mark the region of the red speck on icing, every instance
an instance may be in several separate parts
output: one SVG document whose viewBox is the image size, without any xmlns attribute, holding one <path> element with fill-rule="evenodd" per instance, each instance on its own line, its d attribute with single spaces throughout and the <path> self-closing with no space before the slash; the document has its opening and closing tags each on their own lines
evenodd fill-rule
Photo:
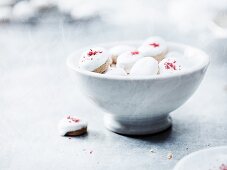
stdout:
<svg viewBox="0 0 227 170">
<path fill-rule="evenodd" d="M 76 118 L 72 118 L 70 119 L 76 123 L 80 121 L 81 120 Z"/>
<path fill-rule="evenodd" d="M 86 54 L 89 56 L 96 55 L 98 53 L 102 53 L 104 51 L 93 51 L 91 48 L 90 51 Z"/>
<path fill-rule="evenodd" d="M 131 52 L 132 55 L 136 55 L 139 54 L 139 51 L 135 51 Z"/>
<path fill-rule="evenodd" d="M 176 61 L 172 62 L 166 62 L 164 63 L 165 69 L 170 69 L 177 70 L 176 65 L 175 66 Z"/>
<path fill-rule="evenodd" d="M 72 121 L 76 123 L 81 121 L 80 120 L 80 119 L 69 116 L 66 118 L 70 120 L 67 121 L 70 123 L 72 123 Z"/>
<path fill-rule="evenodd" d="M 148 45 L 155 47 L 154 48 L 161 46 L 157 43 L 152 43 Z"/>
</svg>

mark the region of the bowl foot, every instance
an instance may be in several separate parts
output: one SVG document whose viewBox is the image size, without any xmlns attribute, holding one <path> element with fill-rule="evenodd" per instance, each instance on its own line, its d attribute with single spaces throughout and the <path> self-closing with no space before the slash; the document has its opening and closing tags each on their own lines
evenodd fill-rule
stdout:
<svg viewBox="0 0 227 170">
<path fill-rule="evenodd" d="M 151 117 L 153 118 L 145 117 L 144 118 L 138 117 L 131 117 L 119 116 L 115 116 L 110 114 L 106 114 L 104 117 L 104 123 L 107 129 L 116 133 L 122 134 L 125 135 L 145 135 L 157 133 L 165 130 L 171 126 L 172 122 L 172 121 L 171 117 L 167 114 L 167 116 L 163 117 L 156 117 L 158 118 Z"/>
</svg>

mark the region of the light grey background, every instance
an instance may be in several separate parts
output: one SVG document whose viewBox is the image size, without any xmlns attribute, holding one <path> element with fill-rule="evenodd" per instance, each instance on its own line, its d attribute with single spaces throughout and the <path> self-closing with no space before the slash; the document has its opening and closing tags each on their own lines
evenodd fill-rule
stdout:
<svg viewBox="0 0 227 170">
<path fill-rule="evenodd" d="M 98 20 L 92 22 L 76 24 L 67 24 L 60 21 L 54 24 L 43 24 L 38 26 L 24 25 L 0 25 L 0 144 L 0 170 L 55 169 L 119 169 L 147 169 L 163 170 L 172 169 L 179 159 L 192 152 L 200 149 L 227 144 L 227 70 L 226 41 L 215 40 L 207 30 L 200 32 L 181 33 L 174 30 L 170 32 L 163 25 L 158 29 L 151 29 L 142 25 L 126 26 L 119 26 L 104 23 Z M 204 49 L 211 57 L 211 64 L 203 82 L 197 91 L 187 103 L 171 114 L 173 121 L 173 127 L 167 131 L 157 135 L 138 137 L 128 137 L 115 134 L 106 130 L 103 125 L 102 120 L 103 113 L 83 97 L 71 81 L 65 63 L 67 56 L 76 49 L 87 45 L 112 41 L 142 39 L 154 34 L 162 35 L 166 39 L 190 44 Z M 67 114 L 78 116 L 88 120 L 89 124 L 88 135 L 74 138 L 60 137 L 57 130 L 57 125 L 60 119 Z M 167 155 L 170 151 L 173 155 L 173 159 L 168 160 Z M 153 149 L 155 153 L 151 153 L 149 149 Z"/>
</svg>

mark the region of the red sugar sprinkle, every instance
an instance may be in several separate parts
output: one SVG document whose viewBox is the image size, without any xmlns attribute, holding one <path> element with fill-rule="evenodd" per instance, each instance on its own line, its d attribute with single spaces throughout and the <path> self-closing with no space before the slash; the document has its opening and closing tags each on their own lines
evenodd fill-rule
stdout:
<svg viewBox="0 0 227 170">
<path fill-rule="evenodd" d="M 131 52 L 132 55 L 136 55 L 139 54 L 139 51 L 135 51 Z"/>
<path fill-rule="evenodd" d="M 91 48 L 90 51 L 86 54 L 90 56 L 95 55 L 98 53 L 102 53 L 104 51 L 93 51 Z"/>
<path fill-rule="evenodd" d="M 165 62 L 164 65 L 165 65 L 165 69 L 170 69 L 177 70 L 176 67 L 175 63 L 177 62 L 175 60 L 173 63 L 169 62 Z"/>
<path fill-rule="evenodd" d="M 219 170 L 227 170 L 227 165 L 223 164 L 219 167 Z"/>
<path fill-rule="evenodd" d="M 79 122 L 81 120 L 76 118 L 71 118 L 71 120 L 75 122 Z"/>
<path fill-rule="evenodd" d="M 152 43 L 148 45 L 155 47 L 154 48 L 161 46 L 157 43 Z"/>
<path fill-rule="evenodd" d="M 72 121 L 76 123 L 81 121 L 80 120 L 80 119 L 68 116 L 67 119 L 69 119 L 68 122 L 71 123 L 72 123 Z"/>
</svg>

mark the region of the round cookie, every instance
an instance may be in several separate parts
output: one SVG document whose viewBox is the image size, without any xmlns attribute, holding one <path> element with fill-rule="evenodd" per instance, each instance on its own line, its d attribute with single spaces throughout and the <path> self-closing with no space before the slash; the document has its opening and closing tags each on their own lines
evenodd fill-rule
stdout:
<svg viewBox="0 0 227 170">
<path fill-rule="evenodd" d="M 170 74 L 178 72 L 183 70 L 182 62 L 178 59 L 174 58 L 166 58 L 162 60 L 159 64 L 159 70 L 160 74 Z"/>
<path fill-rule="evenodd" d="M 116 67 L 124 69 L 127 73 L 129 73 L 132 67 L 136 61 L 143 57 L 140 53 L 139 51 L 130 51 L 132 52 L 128 51 L 130 52 L 126 52 L 122 54 L 119 57 L 118 55 Z"/>
<path fill-rule="evenodd" d="M 119 45 L 112 47 L 109 51 L 112 59 L 114 64 L 115 62 L 116 64 L 118 56 L 125 52 L 130 51 L 134 51 L 135 49 L 136 48 L 126 45 Z"/>
<path fill-rule="evenodd" d="M 114 75 L 125 76 L 128 74 L 123 70 L 125 69 L 113 67 L 111 67 L 104 73 L 107 75 Z"/>
<path fill-rule="evenodd" d="M 14 20 L 24 21 L 29 20 L 34 17 L 35 17 L 36 13 L 36 12 L 32 7 L 30 2 L 28 1 L 21 1 L 17 3 L 16 3 L 13 8 L 12 12 L 12 16 Z"/>
<path fill-rule="evenodd" d="M 79 67 L 82 69 L 93 72 L 100 73 L 104 73 L 108 68 L 110 64 L 109 54 L 107 52 L 104 48 L 98 47 L 94 47 L 96 48 L 92 48 L 84 52 L 81 57 L 79 63 Z"/>
<path fill-rule="evenodd" d="M 162 38 L 158 37 L 151 37 L 147 39 L 138 49 L 141 53 L 144 57 L 152 57 L 156 59 L 156 60 L 160 62 L 161 60 L 165 58 L 165 54 L 167 53 L 167 44 Z"/>
<path fill-rule="evenodd" d="M 87 122 L 84 121 L 75 117 L 71 116 L 68 116 L 64 118 L 59 122 L 58 129 L 61 136 L 76 136 L 81 135 L 87 132 Z"/>
<path fill-rule="evenodd" d="M 130 75 L 157 75 L 157 74 L 159 70 L 158 65 L 158 61 L 151 57 L 145 57 L 140 59 L 133 65 L 132 69 L 131 67 Z"/>
</svg>

